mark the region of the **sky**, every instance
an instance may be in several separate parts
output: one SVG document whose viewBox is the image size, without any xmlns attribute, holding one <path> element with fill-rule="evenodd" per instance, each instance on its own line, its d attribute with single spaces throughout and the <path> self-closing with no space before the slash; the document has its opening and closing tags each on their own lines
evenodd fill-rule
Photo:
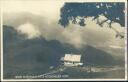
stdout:
<svg viewBox="0 0 128 82">
<path fill-rule="evenodd" d="M 35 1 L 27 0 L 28 1 L 22 0 L 17 0 L 19 1 L 13 0 L 9 0 L 11 1 L 3 1 L 2 6 L 3 4 L 3 12 L 10 13 L 14 12 L 12 13 L 22 12 L 30 12 L 34 14 L 47 16 L 51 19 L 57 19 L 55 18 L 59 17 L 60 12 L 59 11 L 60 7 L 65 3 L 61 1 L 47 0 L 42 0 L 44 1 L 39 0 Z"/>
<path fill-rule="evenodd" d="M 20 33 L 27 34 L 29 39 L 37 37 L 42 36 L 47 40 L 57 40 L 61 42 L 62 43 L 68 43 L 72 45 L 77 48 L 80 48 L 88 44 L 96 47 L 105 46 L 115 48 L 124 48 L 124 39 L 115 38 L 116 33 L 112 30 L 113 29 L 108 28 L 107 24 L 104 24 L 103 28 L 100 28 L 100 26 L 96 24 L 96 21 L 91 21 L 92 18 L 88 18 L 86 21 L 87 25 L 84 27 L 82 27 L 78 25 L 70 24 L 67 28 L 63 28 L 62 26 L 58 24 L 58 21 L 60 17 L 60 10 L 63 5 L 64 5 L 64 1 L 58 1 L 60 0 L 52 1 L 40 1 L 42 0 L 34 1 L 29 0 L 27 1 L 20 1 L 22 0 L 15 1 L 11 0 L 9 1 L 3 1 L 2 5 L 3 11 L 3 18 L 4 24 L 10 25 L 15 27 L 14 28 Z M 117 31 L 118 30 L 122 32 L 123 31 L 124 33 L 124 28 L 121 27 L 118 23 L 114 23 L 113 26 L 114 27 L 118 27 Z M 104 20 L 105 17 L 104 16 L 100 16 L 100 20 Z"/>
</svg>

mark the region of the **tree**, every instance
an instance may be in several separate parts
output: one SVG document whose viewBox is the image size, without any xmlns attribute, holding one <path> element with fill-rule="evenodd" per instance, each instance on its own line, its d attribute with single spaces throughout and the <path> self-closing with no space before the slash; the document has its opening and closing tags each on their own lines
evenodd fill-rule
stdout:
<svg viewBox="0 0 128 82">
<path fill-rule="evenodd" d="M 110 28 L 111 28 L 117 33 L 116 37 L 120 36 L 120 38 L 124 38 L 124 35 L 118 31 L 116 29 L 112 28 L 112 23 L 116 23 L 115 22 L 120 24 L 123 28 L 125 25 L 125 15 L 124 11 L 125 7 L 125 4 L 120 2 L 121 3 L 65 3 L 63 7 L 61 9 L 61 13 L 59 23 L 60 24 L 65 27 L 69 25 L 69 21 L 72 21 L 73 24 L 79 24 L 81 26 L 85 26 L 86 24 L 86 18 L 89 17 L 94 17 L 93 20 L 97 20 L 97 24 L 98 24 L 102 27 L 105 22 L 107 22 Z M 99 23 L 99 19 L 98 19 L 100 15 L 104 15 L 107 19 L 100 22 Z M 79 21 L 79 22 L 75 20 L 78 19 Z M 81 18 L 78 18 L 79 17 Z"/>
</svg>

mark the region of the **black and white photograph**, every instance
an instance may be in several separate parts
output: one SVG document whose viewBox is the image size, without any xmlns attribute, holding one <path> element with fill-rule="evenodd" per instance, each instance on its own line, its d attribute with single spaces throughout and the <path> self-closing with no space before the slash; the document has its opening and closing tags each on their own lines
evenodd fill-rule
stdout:
<svg viewBox="0 0 128 82">
<path fill-rule="evenodd" d="M 67 81 L 78 80 L 76 81 L 99 80 L 127 80 L 127 4 L 126 0 L 110 0 L 112 1 L 95 0 L 91 1 L 87 0 L 1 0 L 1 12 L 0 16 L 1 22 L 1 30 L 0 28 L 1 34 L 1 58 L 1 80 L 6 81 L 25 81 L 29 80 L 34 81 L 54 81 L 58 80 L 62 81 L 66 80 Z"/>
</svg>

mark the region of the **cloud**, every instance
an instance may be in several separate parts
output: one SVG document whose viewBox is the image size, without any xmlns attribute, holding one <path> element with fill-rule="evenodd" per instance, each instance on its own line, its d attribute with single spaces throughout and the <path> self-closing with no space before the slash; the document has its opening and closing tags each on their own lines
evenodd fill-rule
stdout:
<svg viewBox="0 0 128 82">
<path fill-rule="evenodd" d="M 105 25 L 101 28 L 98 24 L 97 26 L 96 21 L 92 21 L 92 19 L 91 18 L 87 18 L 86 21 L 87 25 L 84 27 L 78 26 L 80 25 L 71 24 L 67 27 L 65 28 L 58 24 L 58 22 L 60 15 L 60 8 L 64 5 L 64 1 L 56 1 L 58 2 L 50 1 L 4 1 L 2 2 L 3 6 L 3 22 L 5 25 L 9 25 L 14 27 L 14 28 L 18 30 L 19 33 L 22 33 L 27 35 L 29 39 L 42 36 L 43 37 L 47 40 L 57 40 L 61 42 L 62 43 L 67 43 L 72 45 L 77 48 L 80 48 L 86 45 L 90 45 L 98 47 L 99 46 L 115 45 L 116 46 L 124 44 L 124 42 L 119 40 L 117 41 L 115 38 L 116 33 L 112 30 L 113 29 L 108 28 L 107 24 L 103 24 Z M 120 28 L 117 30 L 121 30 L 122 29 L 120 25 L 116 24 L 113 26 Z M 99 19 L 101 20 L 105 20 L 106 19 L 105 17 L 101 15 Z"/>
<path fill-rule="evenodd" d="M 103 28 L 96 24 L 96 21 L 92 21 L 92 19 L 91 18 L 87 18 L 86 21 L 87 25 L 84 27 L 78 26 L 80 25 L 71 24 L 67 27 L 65 28 L 58 24 L 58 22 L 60 15 L 60 8 L 64 5 L 64 1 L 56 1 L 58 2 L 52 1 L 23 1 L 19 0 L 21 1 L 4 1 L 2 2 L 3 12 L 3 22 L 5 25 L 9 25 L 14 27 L 14 28 L 18 30 L 19 33 L 23 33 L 27 35 L 29 39 L 32 38 L 41 36 L 45 38 L 47 40 L 57 40 L 61 42 L 62 43 L 67 43 L 72 45 L 78 48 L 82 47 L 86 45 L 90 45 L 98 47 L 99 46 L 115 45 L 116 46 L 124 46 L 124 44 L 123 40 L 117 40 L 115 37 L 116 34 L 112 29 L 108 28 L 107 24 L 104 24 Z M 117 31 L 118 30 L 121 30 L 122 32 L 122 27 L 118 24 L 113 24 L 113 27 L 118 27 Z M 106 19 L 105 17 L 101 15 L 99 19 L 101 20 L 105 20 Z"/>
<path fill-rule="evenodd" d="M 124 48 L 123 49 L 125 48 L 120 46 L 115 46 L 111 45 L 109 47 L 113 48 L 117 49 L 116 48 L 120 49 Z"/>
<path fill-rule="evenodd" d="M 6 0 L 6 1 L 3 0 L 1 1 L 2 5 L 3 12 L 10 13 L 25 12 L 34 13 L 32 14 L 41 15 L 47 16 L 47 18 L 50 18 L 52 20 L 56 19 L 57 16 L 59 18 L 60 11 L 59 11 L 61 7 L 62 5 L 63 7 L 64 1 L 61 1 L 47 0 L 44 1 L 40 0 L 35 1 L 35 0 L 34 1 L 30 0 L 23 0 L 25 1 L 21 0 L 8 0 L 10 1 Z"/>
<path fill-rule="evenodd" d="M 67 27 L 65 28 L 60 25 L 55 21 L 48 20 L 48 19 L 43 16 L 29 13 L 21 13 L 17 14 L 16 12 L 16 15 L 14 14 L 9 17 L 5 15 L 4 20 L 4 24 L 10 25 L 17 29 L 19 33 L 26 34 L 28 36 L 28 40 L 29 39 L 37 37 L 41 37 L 40 36 L 44 38 L 49 41 L 52 40 L 57 40 L 62 43 L 64 44 L 67 43 L 71 45 L 72 45 L 77 48 L 81 48 L 87 45 L 96 46 L 94 47 L 103 46 L 113 45 L 114 44 L 116 46 L 123 44 L 123 40 L 121 41 L 116 41 L 115 34 L 116 34 L 113 30 L 109 28 L 105 25 L 102 27 L 100 27 L 97 23 L 96 25 L 96 21 L 91 21 L 92 19 L 91 17 L 86 19 L 86 21 L 87 25 L 85 27 L 81 27 L 81 26 L 75 24 L 71 24 Z"/>
<path fill-rule="evenodd" d="M 19 25 L 21 26 L 17 27 L 17 31 L 23 34 L 29 35 L 28 36 L 29 40 L 31 38 L 37 37 L 41 34 L 40 33 L 37 29 L 36 31 L 36 28 L 33 27 L 35 26 L 30 23 L 25 23 L 27 24 Z"/>
</svg>

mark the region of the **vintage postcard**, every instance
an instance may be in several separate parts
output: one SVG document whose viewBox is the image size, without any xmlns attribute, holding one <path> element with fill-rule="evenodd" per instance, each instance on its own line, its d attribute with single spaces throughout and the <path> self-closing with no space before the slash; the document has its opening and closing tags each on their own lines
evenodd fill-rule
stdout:
<svg viewBox="0 0 128 82">
<path fill-rule="evenodd" d="M 4 81 L 126 81 L 127 79 L 127 4 L 126 0 L 0 0 L 0 8 L 1 30 L 0 28 L 1 42 L 1 80 Z"/>
</svg>

